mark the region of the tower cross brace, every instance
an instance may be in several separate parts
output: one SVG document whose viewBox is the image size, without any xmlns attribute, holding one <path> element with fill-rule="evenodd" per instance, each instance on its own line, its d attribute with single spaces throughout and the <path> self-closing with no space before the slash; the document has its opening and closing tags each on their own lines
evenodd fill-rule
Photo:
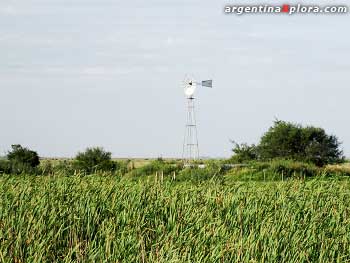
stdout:
<svg viewBox="0 0 350 263">
<path fill-rule="evenodd" d="M 185 164 L 189 164 L 194 161 L 198 159 L 199 159 L 199 150 L 197 133 L 197 129 L 195 111 L 195 105 L 194 100 L 196 99 L 192 96 L 191 96 L 187 98 L 187 119 L 186 123 L 184 139 L 183 144 L 183 150 L 182 159 L 184 160 Z"/>
</svg>

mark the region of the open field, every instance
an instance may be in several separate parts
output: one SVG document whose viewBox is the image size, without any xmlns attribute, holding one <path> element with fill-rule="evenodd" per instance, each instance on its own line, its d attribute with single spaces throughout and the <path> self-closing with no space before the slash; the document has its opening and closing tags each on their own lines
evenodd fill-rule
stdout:
<svg viewBox="0 0 350 263">
<path fill-rule="evenodd" d="M 0 262 L 283 262 L 343 262 L 350 261 L 350 207 L 350 183 L 349 179 L 337 180 L 292 180 L 285 182 L 253 182 L 208 181 L 201 183 L 179 182 L 166 180 L 162 183 L 149 177 L 141 181 L 126 179 L 119 176 L 94 175 L 82 177 L 74 176 L 0 176 Z"/>
<path fill-rule="evenodd" d="M 134 168 L 139 168 L 151 163 L 153 161 L 157 159 L 158 158 L 112 158 L 113 161 L 119 161 L 123 162 L 126 161 L 130 161 L 133 165 Z M 44 164 L 48 162 L 50 162 L 54 165 L 59 163 L 63 161 L 70 161 L 74 159 L 72 158 L 41 158 L 41 163 Z M 181 159 L 165 158 L 164 159 L 166 161 L 170 161 L 179 160 Z"/>
</svg>

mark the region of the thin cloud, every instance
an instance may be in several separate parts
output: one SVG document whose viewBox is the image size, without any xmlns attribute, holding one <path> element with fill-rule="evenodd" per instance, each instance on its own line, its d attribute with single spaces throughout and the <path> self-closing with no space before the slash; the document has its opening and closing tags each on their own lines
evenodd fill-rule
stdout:
<svg viewBox="0 0 350 263">
<path fill-rule="evenodd" d="M 98 66 L 94 66 L 92 67 L 87 67 L 80 70 L 80 73 L 84 75 L 93 75 L 91 76 L 98 75 L 125 75 L 137 72 L 141 69 L 134 67 L 136 68 L 130 67 L 132 68 L 124 68 L 108 67 Z"/>
<path fill-rule="evenodd" d="M 18 10 L 15 7 L 11 6 L 7 5 L 9 6 L 0 6 L 0 14 L 11 15 L 16 15 L 18 14 Z"/>
</svg>

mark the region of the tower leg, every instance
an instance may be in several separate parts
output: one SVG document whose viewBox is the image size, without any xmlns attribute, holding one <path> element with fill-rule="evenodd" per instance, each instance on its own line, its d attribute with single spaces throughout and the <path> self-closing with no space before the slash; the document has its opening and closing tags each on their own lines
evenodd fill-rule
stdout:
<svg viewBox="0 0 350 263">
<path fill-rule="evenodd" d="M 187 98 L 187 119 L 186 123 L 184 139 L 183 146 L 183 152 L 182 157 L 184 161 L 185 164 L 190 164 L 194 161 L 198 159 L 199 159 L 199 148 L 198 143 L 197 130 L 195 112 L 194 101 L 194 97 L 191 97 Z"/>
</svg>

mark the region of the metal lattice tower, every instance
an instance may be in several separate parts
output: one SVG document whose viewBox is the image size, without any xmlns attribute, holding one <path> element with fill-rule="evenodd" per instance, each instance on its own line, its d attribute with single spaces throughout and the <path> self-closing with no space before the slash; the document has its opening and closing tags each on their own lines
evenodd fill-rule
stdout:
<svg viewBox="0 0 350 263">
<path fill-rule="evenodd" d="M 207 87 L 212 88 L 212 80 L 206 80 L 199 82 L 197 82 L 191 78 L 186 78 L 183 84 L 184 88 L 184 92 L 187 100 L 187 117 L 186 126 L 183 144 L 183 151 L 182 158 L 185 164 L 190 164 L 195 160 L 199 159 L 199 147 L 198 142 L 196 121 L 195 112 L 194 93 L 197 86 L 203 87 Z"/>
<path fill-rule="evenodd" d="M 182 158 L 184 162 L 188 164 L 195 160 L 199 159 L 199 147 L 198 143 L 197 130 L 195 112 L 195 105 L 194 100 L 196 99 L 192 96 L 188 97 L 187 98 L 187 119 L 186 123 L 184 139 L 183 146 L 183 153 Z"/>
</svg>

